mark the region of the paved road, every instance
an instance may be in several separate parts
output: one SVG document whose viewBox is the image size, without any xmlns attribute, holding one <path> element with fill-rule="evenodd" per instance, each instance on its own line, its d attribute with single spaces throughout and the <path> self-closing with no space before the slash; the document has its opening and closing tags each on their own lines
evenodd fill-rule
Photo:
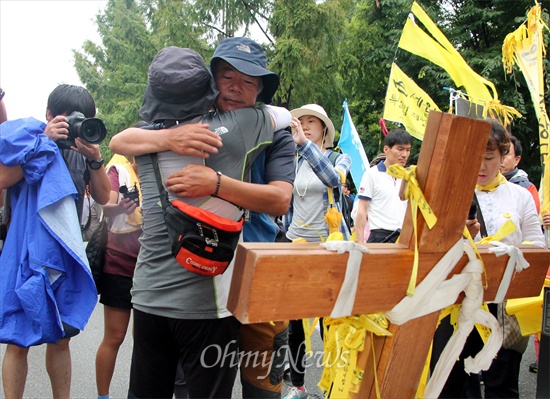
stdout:
<svg viewBox="0 0 550 399">
<path fill-rule="evenodd" d="M 71 341 L 72 357 L 73 361 L 72 398 L 96 398 L 95 379 L 95 353 L 102 337 L 103 321 L 103 306 L 98 304 L 86 329 Z M 44 363 L 45 346 L 31 348 L 29 355 L 29 367 L 28 378 L 24 398 L 51 398 L 51 390 Z M 111 399 L 126 398 L 131 355 L 131 332 L 129 331 L 120 351 L 111 388 Z M 532 343 L 530 343 L 523 359 L 520 381 L 520 398 L 535 398 L 536 390 L 536 374 L 528 372 L 528 365 L 533 362 L 535 357 Z M 306 374 L 306 386 L 312 398 L 324 398 L 317 385 L 323 370 L 319 367 L 308 367 Z M 318 332 L 314 332 L 312 339 L 313 350 L 318 354 L 322 353 L 320 338 Z M 233 397 L 238 398 L 242 397 L 239 381 L 236 382 Z M 5 345 L 0 345 L 0 358 L 4 357 Z M 283 396 L 289 390 L 290 386 L 284 385 Z M 0 393 L 0 399 L 5 399 L 3 389 Z"/>
</svg>

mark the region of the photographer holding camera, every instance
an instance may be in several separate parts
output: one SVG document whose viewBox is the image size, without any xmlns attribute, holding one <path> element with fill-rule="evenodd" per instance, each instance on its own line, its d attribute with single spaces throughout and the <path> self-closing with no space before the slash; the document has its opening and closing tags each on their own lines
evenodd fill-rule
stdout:
<svg viewBox="0 0 550 399">
<path fill-rule="evenodd" d="M 46 117 L 48 124 L 44 132 L 49 138 L 58 144 L 68 168 L 78 193 L 77 211 L 80 219 L 82 213 L 84 194 L 87 185 L 89 185 L 92 198 L 102 206 L 109 201 L 110 193 L 110 182 L 107 176 L 99 146 L 99 141 L 90 142 L 85 140 L 88 135 L 97 140 L 97 134 L 77 135 L 83 128 L 78 128 L 73 131 L 74 122 L 70 126 L 68 121 L 74 120 L 80 117 L 81 126 L 85 127 L 81 115 L 94 121 L 99 121 L 95 116 L 96 110 L 94 101 L 89 92 L 82 87 L 72 85 L 62 84 L 55 88 L 49 96 Z"/>
<path fill-rule="evenodd" d="M 54 398 L 70 398 L 71 366 L 69 340 L 84 328 L 97 302 L 97 291 L 86 260 L 80 226 L 85 187 L 89 184 L 91 196 L 100 204 L 106 204 L 110 195 L 110 183 L 104 168 L 98 144 L 87 142 L 81 131 L 85 121 L 77 117 L 67 122 L 67 116 L 79 111 L 86 118 L 94 118 L 96 109 L 94 101 L 89 92 L 81 87 L 63 84 L 55 88 L 49 96 L 46 113 L 47 125 L 33 118 L 8 121 L 0 125 L 0 189 L 10 188 L 11 221 L 0 260 L 0 295 L 3 299 L 0 309 L 0 342 L 7 345 L 2 367 L 2 378 L 6 397 L 23 397 L 28 368 L 27 357 L 30 346 L 47 343 L 46 364 Z M 64 149 L 55 142 L 74 136 L 74 144 Z"/>
</svg>

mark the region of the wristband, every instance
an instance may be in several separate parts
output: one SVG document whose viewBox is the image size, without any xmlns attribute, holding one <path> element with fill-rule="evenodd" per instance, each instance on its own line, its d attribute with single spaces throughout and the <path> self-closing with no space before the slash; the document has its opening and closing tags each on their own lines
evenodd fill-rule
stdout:
<svg viewBox="0 0 550 399">
<path fill-rule="evenodd" d="M 87 159 L 86 158 L 86 162 L 91 170 L 99 170 L 102 165 L 104 165 L 104 160 L 103 158 L 99 158 L 101 159 L 91 161 Z"/>
<path fill-rule="evenodd" d="M 2 100 L 5 94 L 5 91 L 4 90 L 0 88 L 0 100 Z"/>
<path fill-rule="evenodd" d="M 222 174 L 221 171 L 218 171 L 216 172 L 217 176 L 217 182 L 215 190 L 212 196 L 213 197 L 218 197 L 218 194 L 221 183 L 221 178 Z"/>
</svg>

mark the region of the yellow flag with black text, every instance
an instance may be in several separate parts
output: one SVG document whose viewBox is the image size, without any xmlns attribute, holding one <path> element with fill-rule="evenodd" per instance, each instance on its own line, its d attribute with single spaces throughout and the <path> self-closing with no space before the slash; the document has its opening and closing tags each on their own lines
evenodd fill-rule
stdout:
<svg viewBox="0 0 550 399">
<path fill-rule="evenodd" d="M 432 99 L 409 77 L 393 62 L 392 66 L 386 94 L 383 118 L 392 121 L 402 123 L 410 134 L 420 140 L 423 140 L 425 130 L 429 112 L 432 110 L 440 111 L 438 107 Z"/>
</svg>

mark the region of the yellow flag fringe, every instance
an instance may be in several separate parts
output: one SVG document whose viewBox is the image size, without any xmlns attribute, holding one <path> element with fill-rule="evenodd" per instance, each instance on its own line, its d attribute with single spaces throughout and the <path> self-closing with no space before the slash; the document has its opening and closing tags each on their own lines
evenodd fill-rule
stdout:
<svg viewBox="0 0 550 399">
<path fill-rule="evenodd" d="M 550 213 L 550 164 L 549 160 L 550 146 L 550 138 L 548 133 L 550 129 L 550 121 L 546 110 L 544 98 L 543 57 L 546 53 L 543 32 L 544 28 L 549 29 L 541 17 L 541 5 L 536 3 L 528 12 L 526 21 L 515 31 L 507 35 L 503 43 L 502 49 L 504 69 L 507 73 L 511 73 L 515 64 L 520 69 L 524 76 L 531 95 L 539 126 L 539 145 L 543 172 L 542 183 L 542 203 L 541 210 L 542 214 Z"/>
<path fill-rule="evenodd" d="M 508 74 L 512 73 L 514 63 L 518 64 L 516 49 L 522 47 L 525 42 L 532 44 L 535 38 L 538 38 L 538 43 L 542 48 L 542 52 L 543 56 L 546 55 L 546 50 L 543 39 L 542 27 L 544 27 L 548 30 L 550 30 L 541 17 L 541 6 L 535 2 L 535 6 L 531 8 L 527 15 L 527 20 L 515 31 L 508 34 L 505 39 L 502 48 L 503 59 L 502 59 L 505 70 Z"/>
</svg>

